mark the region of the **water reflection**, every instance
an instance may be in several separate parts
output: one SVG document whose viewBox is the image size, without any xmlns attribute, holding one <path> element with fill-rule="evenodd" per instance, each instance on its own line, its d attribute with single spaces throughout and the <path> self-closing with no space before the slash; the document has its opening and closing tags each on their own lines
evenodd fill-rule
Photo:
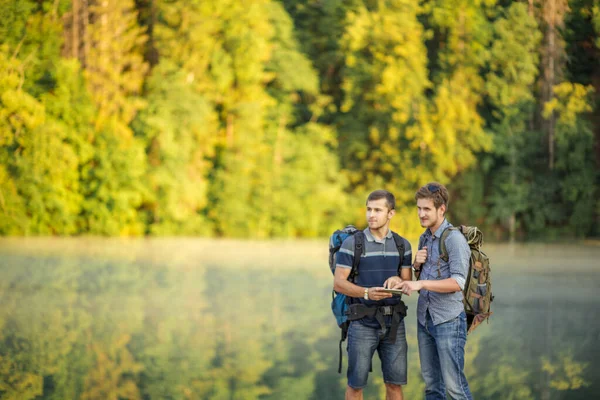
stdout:
<svg viewBox="0 0 600 400">
<path fill-rule="evenodd" d="M 346 377 L 337 374 L 337 344 L 339 332 L 329 311 L 331 280 L 323 242 L 249 242 L 196 240 L 36 239 L 1 239 L 0 250 L 0 399 L 341 399 Z M 600 274 L 596 265 L 600 252 L 599 246 L 487 246 L 493 267 L 495 300 L 493 318 L 468 337 L 466 369 L 476 399 L 588 399 L 600 395 L 597 339 L 600 335 L 600 323 L 595 320 Z M 409 384 L 405 391 L 407 399 L 422 398 L 423 385 L 420 381 L 414 312 L 417 298 L 408 298 Z M 364 397 L 383 398 L 384 389 L 377 361 Z"/>
</svg>

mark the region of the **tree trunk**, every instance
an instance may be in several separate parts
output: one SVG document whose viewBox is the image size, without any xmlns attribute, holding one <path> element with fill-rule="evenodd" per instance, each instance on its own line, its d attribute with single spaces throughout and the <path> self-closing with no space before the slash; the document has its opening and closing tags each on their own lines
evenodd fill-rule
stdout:
<svg viewBox="0 0 600 400">
<path fill-rule="evenodd" d="M 529 16 L 533 16 L 534 14 L 534 0 L 528 0 L 529 7 L 528 8 L 528 12 Z"/>
<path fill-rule="evenodd" d="M 546 0 L 543 4 L 542 18 L 545 25 L 545 33 L 543 61 L 543 75 L 541 103 L 542 110 L 546 103 L 550 101 L 554 98 L 554 86 L 560 81 L 564 64 L 564 44 L 559 30 L 564 27 L 564 16 L 568 9 L 567 0 Z M 546 134 L 548 154 L 548 166 L 551 171 L 554 167 L 555 159 L 556 113 L 551 113 L 542 123 L 543 130 Z"/>
<path fill-rule="evenodd" d="M 514 142 L 514 138 L 511 130 L 511 147 L 510 170 L 510 177 L 511 187 L 515 188 L 517 183 L 516 172 L 517 167 L 516 156 L 516 147 Z M 514 208 L 509 217 L 508 226 L 509 224 L 509 239 L 510 243 L 514 243 L 516 235 L 516 214 Z"/>
<path fill-rule="evenodd" d="M 80 0 L 73 0 L 72 5 L 71 45 L 70 54 L 72 58 L 79 59 L 80 37 L 80 32 L 79 28 L 80 24 Z"/>
<path fill-rule="evenodd" d="M 138 15 L 138 21 L 141 26 L 145 28 L 145 32 L 148 38 L 144 54 L 144 58 L 150 65 L 152 67 L 158 64 L 159 58 L 158 50 L 157 50 L 154 39 L 154 29 L 157 18 L 157 9 L 155 0 L 134 0 Z"/>
<path fill-rule="evenodd" d="M 556 14 L 556 0 L 549 0 L 548 2 L 550 18 L 549 17 L 548 32 L 548 49 L 549 55 L 547 73 L 547 101 L 551 101 L 553 97 L 553 90 L 555 83 L 555 70 L 556 48 L 556 22 L 555 18 Z M 553 171 L 554 163 L 554 154 L 555 118 L 554 111 L 548 118 L 548 141 L 549 163 L 549 169 Z"/>
<path fill-rule="evenodd" d="M 83 53 L 79 57 L 82 68 L 86 68 L 90 50 L 90 41 L 88 36 L 89 30 L 89 0 L 81 0 L 81 17 L 82 25 L 83 47 Z"/>
</svg>

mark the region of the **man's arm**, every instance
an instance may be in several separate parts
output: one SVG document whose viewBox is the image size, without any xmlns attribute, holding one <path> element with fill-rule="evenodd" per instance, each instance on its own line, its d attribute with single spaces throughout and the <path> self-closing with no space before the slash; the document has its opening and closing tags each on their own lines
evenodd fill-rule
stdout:
<svg viewBox="0 0 600 400">
<path fill-rule="evenodd" d="M 433 292 L 444 293 L 449 293 L 456 292 L 462 290 L 454 278 L 449 278 L 441 280 L 428 280 L 408 281 L 404 281 L 397 287 L 409 296 L 413 291 L 417 291 L 423 289 L 428 290 Z"/>
<path fill-rule="evenodd" d="M 448 254 L 450 276 L 454 279 L 461 290 L 463 290 L 468 273 L 470 260 L 470 249 L 464 236 L 459 231 L 452 231 L 446 241 L 446 246 Z"/>
<path fill-rule="evenodd" d="M 406 247 L 405 254 L 401 255 L 402 259 L 400 276 L 403 281 L 412 281 L 412 269 L 411 265 L 412 255 L 412 249 L 410 244 L 411 243 L 404 239 L 404 243 Z"/>
<path fill-rule="evenodd" d="M 414 260 L 413 266 L 415 270 L 415 277 L 418 279 L 420 275 L 423 264 L 426 262 L 427 256 L 427 246 L 424 246 L 424 247 L 418 250 L 415 257 L 415 262 Z"/>
<path fill-rule="evenodd" d="M 412 279 L 412 270 L 409 266 L 408 268 L 402 268 L 401 270 L 401 274 L 400 276 L 403 281 L 411 281 Z"/>
<path fill-rule="evenodd" d="M 364 296 L 364 288 L 357 285 L 347 280 L 352 269 L 342 267 L 338 265 L 335 270 L 334 281 L 334 289 L 336 292 L 344 294 L 351 297 L 357 297 L 359 298 Z"/>
</svg>

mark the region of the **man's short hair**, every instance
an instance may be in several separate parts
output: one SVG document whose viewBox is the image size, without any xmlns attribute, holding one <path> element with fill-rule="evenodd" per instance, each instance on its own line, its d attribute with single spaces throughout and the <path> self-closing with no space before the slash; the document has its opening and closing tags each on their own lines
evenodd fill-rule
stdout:
<svg viewBox="0 0 600 400">
<path fill-rule="evenodd" d="M 430 182 L 418 189 L 415 195 L 415 200 L 424 199 L 430 199 L 433 201 L 435 209 L 439 209 L 442 205 L 446 205 L 446 209 L 448 208 L 449 198 L 448 191 L 445 186 L 437 182 Z"/>
<path fill-rule="evenodd" d="M 379 189 L 381 190 L 376 190 L 369 194 L 368 198 L 367 199 L 366 203 L 367 205 L 369 201 L 373 201 L 381 199 L 386 199 L 386 202 L 387 206 L 390 210 L 394 210 L 395 208 L 395 197 L 391 192 L 384 190 Z"/>
</svg>

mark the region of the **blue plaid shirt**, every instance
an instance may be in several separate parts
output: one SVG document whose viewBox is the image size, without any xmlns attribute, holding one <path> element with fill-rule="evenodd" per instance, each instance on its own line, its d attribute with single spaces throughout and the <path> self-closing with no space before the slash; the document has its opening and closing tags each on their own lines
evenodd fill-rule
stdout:
<svg viewBox="0 0 600 400">
<path fill-rule="evenodd" d="M 422 266 L 420 280 L 441 280 L 449 278 L 454 278 L 461 289 L 459 292 L 447 293 L 439 293 L 422 289 L 419 296 L 417 310 L 417 318 L 419 323 L 425 327 L 426 313 L 429 310 L 434 326 L 455 318 L 464 310 L 462 293 L 468 272 L 470 256 L 470 249 L 464 236 L 458 231 L 452 231 L 446 238 L 446 247 L 449 258 L 448 263 L 440 259 L 440 237 L 445 229 L 452 226 L 449 221 L 445 220 L 433 235 L 428 228 L 421 236 L 419 242 L 419 249 L 427 246 L 427 260 Z"/>
</svg>

